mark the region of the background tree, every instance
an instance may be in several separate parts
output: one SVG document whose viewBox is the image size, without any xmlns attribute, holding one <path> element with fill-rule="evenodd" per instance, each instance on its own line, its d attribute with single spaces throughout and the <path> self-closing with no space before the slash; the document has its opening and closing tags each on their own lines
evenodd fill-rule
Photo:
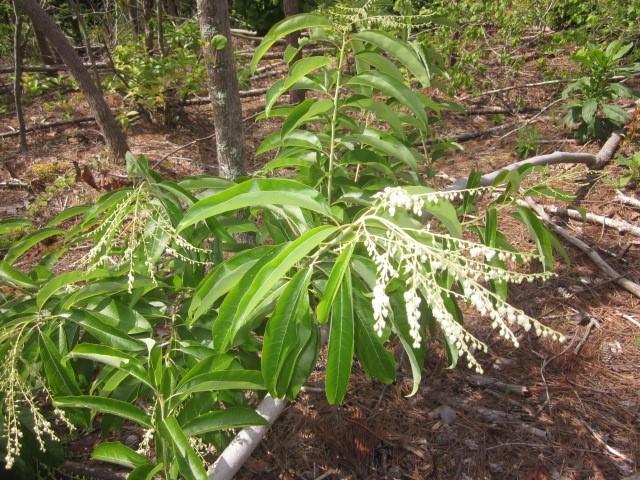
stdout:
<svg viewBox="0 0 640 480">
<path fill-rule="evenodd" d="M 227 0 L 198 0 L 197 5 L 200 30 L 203 43 L 203 50 L 208 78 L 208 86 L 212 107 L 219 175 L 225 178 L 234 179 L 245 173 L 244 156 L 244 137 L 241 104 L 239 94 L 239 85 L 232 51 L 230 26 Z"/>
<path fill-rule="evenodd" d="M 24 153 L 27 149 L 27 143 L 25 129 L 25 124 L 21 98 L 22 92 L 22 86 L 21 82 L 22 74 L 22 33 L 23 19 L 20 11 L 18 5 L 14 2 L 15 23 L 13 48 L 14 50 L 14 66 L 15 70 L 14 81 L 14 94 L 16 113 L 18 121 L 20 134 L 19 139 L 20 151 Z"/>
<path fill-rule="evenodd" d="M 298 0 L 283 0 L 283 9 L 285 17 L 288 17 L 299 13 L 299 4 Z M 305 98 L 305 90 L 293 90 L 289 92 L 290 104 L 296 104 L 301 103 Z M 298 48 L 300 34 L 298 30 L 290 35 L 287 36 L 287 40 L 288 44 L 295 48 Z M 293 59 L 292 63 L 301 57 L 299 53 Z"/>
<path fill-rule="evenodd" d="M 84 66 L 82 61 L 63 32 L 35 0 L 15 0 L 16 7 L 30 18 L 36 28 L 40 30 L 56 50 L 78 83 L 94 114 L 97 123 L 100 128 L 106 143 L 113 156 L 123 160 L 128 150 L 128 146 L 124 132 L 115 119 L 100 90 L 92 78 L 88 70 Z"/>
</svg>

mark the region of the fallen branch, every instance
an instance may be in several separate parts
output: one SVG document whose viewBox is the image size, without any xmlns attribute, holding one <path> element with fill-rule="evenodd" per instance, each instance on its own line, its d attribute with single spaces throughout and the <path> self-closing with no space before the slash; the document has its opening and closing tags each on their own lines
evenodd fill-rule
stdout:
<svg viewBox="0 0 640 480">
<path fill-rule="evenodd" d="M 515 393 L 522 396 L 525 396 L 529 394 L 529 389 L 525 386 L 505 383 L 497 379 L 481 375 L 470 374 L 464 376 L 472 385 L 480 387 L 494 387 L 504 391 L 506 393 Z"/>
<path fill-rule="evenodd" d="M 267 394 L 259 405 L 256 411 L 269 423 L 264 426 L 246 428 L 240 431 L 218 458 L 209 470 L 208 475 L 209 480 L 230 480 L 240 469 L 258 445 L 267 432 L 269 428 L 283 412 L 287 403 L 285 400 L 275 399 Z"/>
<path fill-rule="evenodd" d="M 533 209 L 541 220 L 556 233 L 588 256 L 611 280 L 640 299 L 640 285 L 628 279 L 621 275 L 606 262 L 602 258 L 594 249 L 581 240 L 574 236 L 566 229 L 554 223 L 544 209 L 531 198 L 527 198 L 526 201 L 520 201 L 519 203 L 528 206 Z"/>
<path fill-rule="evenodd" d="M 595 224 L 602 225 L 615 229 L 621 233 L 629 233 L 640 238 L 640 228 L 625 221 L 617 220 L 588 212 L 583 215 L 579 211 L 550 205 L 542 206 L 545 210 L 553 215 L 571 218 L 572 219 L 582 221 L 586 221 Z"/>
<path fill-rule="evenodd" d="M 196 139 L 183 145 L 178 147 L 166 154 L 154 163 L 152 164 L 151 168 L 154 169 L 156 168 L 163 162 L 171 156 L 180 151 L 190 146 L 203 141 L 213 138 L 216 134 L 214 133 L 207 136 Z"/>
<path fill-rule="evenodd" d="M 424 140 L 423 144 L 427 145 L 446 140 L 458 142 L 462 142 L 471 140 L 497 133 L 499 133 L 510 128 L 517 126 L 520 122 L 512 122 L 510 123 L 488 128 L 488 129 L 472 132 L 467 132 L 452 136 L 437 138 L 432 138 Z"/>
<path fill-rule="evenodd" d="M 574 350 L 574 355 L 578 355 L 582 347 L 588 338 L 591 332 L 595 328 L 599 328 L 600 324 L 594 317 L 590 316 L 588 326 L 587 324 L 586 330 L 583 336 L 579 342 L 576 346 Z"/>
<path fill-rule="evenodd" d="M 603 446 L 608 453 L 624 462 L 623 466 L 618 462 L 614 462 L 619 471 L 624 475 L 630 475 L 633 471 L 632 465 L 634 465 L 634 461 L 629 457 L 613 447 L 607 444 L 603 437 L 596 431 L 585 422 L 583 420 L 583 423 L 599 444 Z"/>
<path fill-rule="evenodd" d="M 559 79 L 516 85 L 512 85 L 510 86 L 486 91 L 475 94 L 468 95 L 460 98 L 459 100 L 465 100 L 473 98 L 477 98 L 498 93 L 501 93 L 513 90 L 540 87 L 544 86 L 561 84 L 573 82 L 577 80 L 573 78 L 571 79 Z"/>
<path fill-rule="evenodd" d="M 69 68 L 65 65 L 24 65 L 22 69 L 23 72 L 46 73 L 54 73 L 60 71 L 65 71 Z M 106 63 L 98 63 L 94 65 L 96 70 L 112 70 L 112 66 Z M 0 74 L 13 74 L 15 70 L 14 67 L 4 67 L 0 69 Z M 85 63 L 84 67 L 88 69 L 93 69 L 94 67 L 91 63 Z"/>
<path fill-rule="evenodd" d="M 640 200 L 636 198 L 625 195 L 620 191 L 616 191 L 616 195 L 615 199 L 619 202 L 625 205 L 636 208 L 640 209 Z"/>
</svg>

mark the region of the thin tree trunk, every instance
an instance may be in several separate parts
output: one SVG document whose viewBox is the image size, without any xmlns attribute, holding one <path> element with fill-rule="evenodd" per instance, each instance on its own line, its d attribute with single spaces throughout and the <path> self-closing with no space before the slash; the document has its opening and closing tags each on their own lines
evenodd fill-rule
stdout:
<svg viewBox="0 0 640 480">
<path fill-rule="evenodd" d="M 20 10 L 18 4 L 14 3 L 15 24 L 14 35 L 14 57 L 15 67 L 14 90 L 15 107 L 19 126 L 19 138 L 20 152 L 27 152 L 27 142 L 25 128 L 25 124 L 21 98 L 22 94 L 22 58 L 23 54 L 22 49 L 22 34 L 23 18 Z"/>
<path fill-rule="evenodd" d="M 97 123 L 101 130 L 106 143 L 113 156 L 118 159 L 124 159 L 128 149 L 126 138 L 122 129 L 115 119 L 102 94 L 94 82 L 89 72 L 84 66 L 81 59 L 75 52 L 73 47 L 62 31 L 40 6 L 37 0 L 15 0 L 16 4 L 20 10 L 29 16 L 35 27 L 40 29 L 68 67 L 84 94 L 96 118 Z"/>
<path fill-rule="evenodd" d="M 90 42 L 85 22 L 79 5 L 77 0 L 70 0 L 71 7 L 76 17 L 77 24 L 82 38 L 86 53 L 93 68 L 93 72 L 97 88 L 102 92 L 99 73 L 95 67 L 96 63 Z"/>
<path fill-rule="evenodd" d="M 299 13 L 299 9 L 298 0 L 283 0 L 283 9 L 285 17 L 288 17 Z M 290 104 L 298 104 L 305 100 L 305 90 L 290 90 Z M 298 48 L 300 33 L 298 31 L 286 37 L 288 44 L 295 48 Z M 291 63 L 301 58 L 301 54 L 299 53 L 293 58 Z"/>
<path fill-rule="evenodd" d="M 45 37 L 40 30 L 34 27 L 34 33 L 36 42 L 39 52 L 41 61 L 46 65 L 51 65 L 59 63 L 58 59 L 56 57 L 55 52 L 52 51 Z M 48 72 L 48 76 L 55 76 L 58 74 L 55 72 Z"/>
<path fill-rule="evenodd" d="M 140 21 L 138 5 L 138 0 L 128 0 L 126 3 L 127 13 L 131 23 L 133 30 L 136 35 L 140 34 L 142 30 L 141 28 Z"/>
<path fill-rule="evenodd" d="M 149 55 L 153 52 L 154 44 L 154 36 L 152 20 L 153 18 L 153 0 L 142 0 L 143 12 L 144 30 L 144 34 L 145 50 Z"/>
<path fill-rule="evenodd" d="M 198 17 L 203 44 L 203 52 L 208 75 L 208 86 L 213 114 L 219 175 L 225 178 L 234 179 L 245 173 L 244 154 L 245 149 L 241 106 L 236 68 L 232 52 L 231 36 L 227 0 L 197 0 Z M 211 40 L 217 35 L 222 35 L 228 40 L 224 48 L 219 51 Z"/>
</svg>

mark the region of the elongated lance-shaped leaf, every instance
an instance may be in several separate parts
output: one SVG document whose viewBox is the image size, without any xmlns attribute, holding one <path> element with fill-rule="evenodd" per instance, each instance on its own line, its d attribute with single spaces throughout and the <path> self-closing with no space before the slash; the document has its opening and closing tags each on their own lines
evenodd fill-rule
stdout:
<svg viewBox="0 0 640 480">
<path fill-rule="evenodd" d="M 352 362 L 354 350 L 354 320 L 351 275 L 350 269 L 347 269 L 332 308 L 332 312 L 325 379 L 325 392 L 328 402 L 333 405 L 341 403 L 347 391 L 349 379 L 352 367 Z"/>
<path fill-rule="evenodd" d="M 142 466 L 151 465 L 148 459 L 120 442 L 105 442 L 100 444 L 93 450 L 91 458 L 94 460 L 102 461 L 127 467 L 134 469 Z"/>
<path fill-rule="evenodd" d="M 321 56 L 315 56 L 313 57 L 305 57 L 295 62 L 291 67 L 289 75 L 283 79 L 277 81 L 269 88 L 266 94 L 266 99 L 265 114 L 268 116 L 271 109 L 280 96 L 284 94 L 306 75 L 320 68 L 330 65 L 332 61 L 329 57 Z"/>
<path fill-rule="evenodd" d="M 217 300 L 223 296 L 240 281 L 243 276 L 259 259 L 267 257 L 274 252 L 276 247 L 272 246 L 261 246 L 238 253 L 215 267 L 200 283 L 194 292 L 188 313 L 188 323 L 190 324 L 209 311 L 213 306 Z"/>
<path fill-rule="evenodd" d="M 305 100 L 290 111 L 290 112 L 285 118 L 281 131 L 281 137 L 286 137 L 288 133 L 297 128 L 301 125 L 313 119 L 322 114 L 327 112 L 333 108 L 333 102 L 329 99 L 319 99 L 314 98 Z"/>
<path fill-rule="evenodd" d="M 272 27 L 257 48 L 250 64 L 251 73 L 255 72 L 255 69 L 261 59 L 268 50 L 279 40 L 294 32 L 310 28 L 327 27 L 331 27 L 331 22 L 326 16 L 313 14 L 300 14 L 298 15 L 290 16 L 279 22 Z"/>
<path fill-rule="evenodd" d="M 97 344 L 83 343 L 76 346 L 68 355 L 72 358 L 82 358 L 108 365 L 121 370 L 136 378 L 150 387 L 154 388 L 153 383 L 147 371 L 136 357 L 130 355 L 108 346 Z"/>
<path fill-rule="evenodd" d="M 392 313 L 391 318 L 394 329 L 404 349 L 411 366 L 413 381 L 413 386 L 412 390 L 408 396 L 413 396 L 418 390 L 422 376 L 422 368 L 424 363 L 425 353 L 424 342 L 422 342 L 419 348 L 413 348 L 413 340 L 410 334 L 410 329 L 406 313 L 406 308 L 401 294 L 394 292 L 390 297 L 390 301 Z"/>
<path fill-rule="evenodd" d="M 369 71 L 353 77 L 349 80 L 348 84 L 353 85 L 362 85 L 371 87 L 397 100 L 400 104 L 409 109 L 415 114 L 420 123 L 422 129 L 426 132 L 428 125 L 427 115 L 420 99 L 415 93 L 402 82 L 395 79 L 381 72 L 375 71 Z"/>
<path fill-rule="evenodd" d="M 76 271 L 66 272 L 55 276 L 39 289 L 36 299 L 36 304 L 39 309 L 42 309 L 47 300 L 61 288 L 78 282 L 102 277 L 108 275 L 107 271 L 96 270 L 92 272 Z"/>
<path fill-rule="evenodd" d="M 179 474 L 187 480 L 207 480 L 207 476 L 205 468 L 200 458 L 193 449 L 175 417 L 169 417 L 161 419 L 159 424 L 161 437 L 172 445 L 179 468 Z"/>
<path fill-rule="evenodd" d="M 373 327 L 374 322 L 373 317 L 373 312 L 370 301 L 364 297 L 362 292 L 357 290 L 358 282 L 354 280 L 354 309 L 356 322 L 355 325 L 355 352 L 357 357 L 368 376 L 387 384 L 391 383 L 395 380 L 396 372 L 396 365 L 394 357 L 392 353 L 384 347 L 383 338 L 378 336 Z"/>
<path fill-rule="evenodd" d="M 8 250 L 3 260 L 4 261 L 12 265 L 19 258 L 30 249 L 38 243 L 51 237 L 63 234 L 63 231 L 55 228 L 46 227 L 28 235 L 17 242 Z"/>
<path fill-rule="evenodd" d="M 329 313 L 339 288 L 343 281 L 345 274 L 349 269 L 349 266 L 355 246 L 355 241 L 347 244 L 336 260 L 330 274 L 325 287 L 322 298 L 316 309 L 316 316 L 318 323 L 322 324 L 326 322 L 329 317 Z"/>
<path fill-rule="evenodd" d="M 178 231 L 182 231 L 189 226 L 207 218 L 231 211 L 249 207 L 273 205 L 292 205 L 319 213 L 326 216 L 331 217 L 331 213 L 326 201 L 318 191 L 294 180 L 286 179 L 254 179 L 243 182 L 228 189 L 199 201 L 188 210 L 177 228 Z"/>
<path fill-rule="evenodd" d="M 142 350 L 146 348 L 144 343 L 130 336 L 118 329 L 102 321 L 97 314 L 86 310 L 75 310 L 71 312 L 70 320 L 84 327 L 84 329 L 94 337 L 107 345 L 127 351 L 133 351 Z"/>
<path fill-rule="evenodd" d="M 197 392 L 219 390 L 261 390 L 265 389 L 261 371 L 251 370 L 230 369 L 199 374 L 192 377 L 185 382 L 180 382 L 176 388 L 175 395 L 184 395 Z"/>
<path fill-rule="evenodd" d="M 328 237 L 337 231 L 337 227 L 329 226 L 320 226 L 306 232 L 295 240 L 285 245 L 276 256 L 259 270 L 252 281 L 241 296 L 237 293 L 228 303 L 226 298 L 220 309 L 219 315 L 214 324 L 214 346 L 218 352 L 225 352 L 232 344 L 237 333 L 246 323 L 252 313 L 265 297 L 291 268 L 306 256 Z"/>
<path fill-rule="evenodd" d="M 32 280 L 29 276 L 12 267 L 9 263 L 2 261 L 0 263 L 0 283 L 8 283 L 17 287 L 25 289 L 31 289 L 36 287 L 36 282 Z"/>
<path fill-rule="evenodd" d="M 98 411 L 104 413 L 112 414 L 135 422 L 147 428 L 151 428 L 151 420 L 141 409 L 129 403 L 120 400 L 104 397 L 88 395 L 81 395 L 79 396 L 72 396 L 58 397 L 54 399 L 54 403 L 58 406 L 63 407 L 73 407 L 86 408 Z"/>
<path fill-rule="evenodd" d="M 3 235 L 26 228 L 32 225 L 32 223 L 30 220 L 23 218 L 11 218 L 0 220 L 0 235 Z"/>
<path fill-rule="evenodd" d="M 354 39 L 360 40 L 371 44 L 375 46 L 380 50 L 395 58 L 401 64 L 409 70 L 424 87 L 430 86 L 430 75 L 424 64 L 410 45 L 398 39 L 387 33 L 378 31 L 364 31 L 353 36 Z"/>
<path fill-rule="evenodd" d="M 293 350 L 301 350 L 304 345 L 298 345 L 296 330 L 296 326 L 303 316 L 308 314 L 309 309 L 308 288 L 312 269 L 305 269 L 296 273 L 287 285 L 276 305 L 274 312 L 267 324 L 264 337 L 261 361 L 261 368 L 266 387 L 274 398 L 283 398 L 287 393 L 291 376 L 295 365 L 288 361 Z M 281 381 L 284 377 L 285 381 Z"/>
<path fill-rule="evenodd" d="M 209 412 L 187 421 L 183 426 L 184 433 L 188 436 L 200 435 L 211 432 L 245 427 L 266 425 L 267 421 L 252 409 L 245 407 L 231 407 L 224 410 L 220 410 Z"/>
<path fill-rule="evenodd" d="M 340 139 L 345 142 L 350 141 L 359 142 L 370 146 L 378 150 L 391 157 L 396 157 L 413 170 L 417 172 L 418 166 L 417 162 L 420 158 L 414 151 L 392 136 L 368 127 L 360 134 L 350 134 Z"/>
</svg>

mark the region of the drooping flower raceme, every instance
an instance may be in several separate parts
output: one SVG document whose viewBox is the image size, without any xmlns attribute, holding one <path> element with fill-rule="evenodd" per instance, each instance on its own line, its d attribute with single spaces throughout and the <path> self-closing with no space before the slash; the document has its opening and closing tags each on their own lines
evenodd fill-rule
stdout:
<svg viewBox="0 0 640 480">
<path fill-rule="evenodd" d="M 506 302 L 486 286 L 491 281 L 522 283 L 550 277 L 550 272 L 522 273 L 515 270 L 515 263 L 528 263 L 540 257 L 534 254 L 509 251 L 484 245 L 430 229 L 429 225 L 416 228 L 404 226 L 406 222 L 396 222 L 393 217 L 400 211 L 421 217 L 425 206 L 462 198 L 465 193 L 476 194 L 486 189 L 446 192 L 434 192 L 412 195 L 400 187 L 388 188 L 376 195 L 375 205 L 357 221 L 357 235 L 363 242 L 370 257 L 376 265 L 377 277 L 372 300 L 376 333 L 381 336 L 391 311 L 387 289 L 392 279 L 398 279 L 406 286 L 403 296 L 410 333 L 415 349 L 422 343 L 420 305 L 424 301 L 448 342 L 466 360 L 469 367 L 481 373 L 483 369 L 474 356 L 475 350 L 487 351 L 486 345 L 465 329 L 454 317 L 446 303 L 447 298 L 468 303 L 482 316 L 490 318 L 492 328 L 517 347 L 519 342 L 512 329 L 519 325 L 526 331 L 533 329 L 536 334 L 563 340 L 562 336 Z"/>
</svg>

